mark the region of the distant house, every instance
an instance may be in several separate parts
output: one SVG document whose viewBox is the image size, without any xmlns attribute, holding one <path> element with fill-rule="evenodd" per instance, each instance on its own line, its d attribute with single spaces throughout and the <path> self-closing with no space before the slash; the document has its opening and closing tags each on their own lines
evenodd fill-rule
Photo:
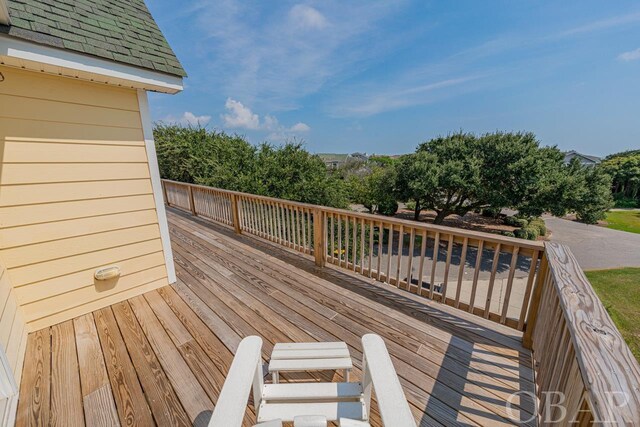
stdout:
<svg viewBox="0 0 640 427">
<path fill-rule="evenodd" d="M 580 153 L 574 150 L 572 150 L 564 153 L 564 163 L 569 164 L 575 157 L 579 160 L 582 165 L 589 166 L 593 166 L 598 164 L 602 161 L 600 157 L 593 156 Z"/>
</svg>

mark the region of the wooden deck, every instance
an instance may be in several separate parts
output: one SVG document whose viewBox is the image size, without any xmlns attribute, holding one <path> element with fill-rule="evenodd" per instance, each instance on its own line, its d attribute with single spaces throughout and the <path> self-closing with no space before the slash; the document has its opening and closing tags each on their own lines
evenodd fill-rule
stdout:
<svg viewBox="0 0 640 427">
<path fill-rule="evenodd" d="M 535 425 L 529 420 L 535 411 L 533 400 L 525 395 L 511 399 L 511 409 L 506 403 L 512 393 L 534 391 L 530 352 L 521 346 L 521 332 L 332 267 L 318 269 L 311 258 L 254 238 L 234 235 L 232 230 L 169 209 L 168 215 L 178 279 L 178 283 L 55 326 L 32 333 L 29 338 L 16 425 L 206 425 L 237 346 L 245 335 L 262 335 L 265 360 L 276 342 L 346 341 L 358 369 L 362 361 L 360 337 L 371 331 L 384 337 L 417 422 L 421 425 Z M 288 375 L 283 380 L 296 381 L 304 376 Z M 247 425 L 251 425 L 252 407 L 248 407 Z M 374 410 L 372 425 L 380 425 Z M 327 379 L 333 372 L 313 377 Z"/>
</svg>

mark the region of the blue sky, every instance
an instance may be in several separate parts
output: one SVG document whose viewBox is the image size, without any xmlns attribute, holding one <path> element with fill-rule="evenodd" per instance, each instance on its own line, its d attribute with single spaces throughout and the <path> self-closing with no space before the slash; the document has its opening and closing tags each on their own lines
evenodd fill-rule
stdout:
<svg viewBox="0 0 640 427">
<path fill-rule="evenodd" d="M 152 12 L 188 73 L 183 93 L 173 96 L 153 94 L 151 98 L 153 120 L 186 123 L 198 122 L 211 128 L 244 135 L 253 143 L 268 141 L 280 143 L 294 137 L 303 139 L 311 152 L 405 153 L 413 151 L 419 142 L 460 129 L 480 133 L 496 130 L 523 130 L 535 132 L 543 144 L 598 155 L 640 147 L 640 3 L 636 1 L 425 1 L 334 1 L 186 0 L 146 0 Z"/>
</svg>

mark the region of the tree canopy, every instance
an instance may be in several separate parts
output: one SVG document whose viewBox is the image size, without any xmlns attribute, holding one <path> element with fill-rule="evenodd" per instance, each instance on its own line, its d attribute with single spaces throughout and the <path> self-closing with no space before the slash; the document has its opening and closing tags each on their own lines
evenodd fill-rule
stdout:
<svg viewBox="0 0 640 427">
<path fill-rule="evenodd" d="M 344 208 L 349 204 L 344 182 L 329 174 L 322 159 L 306 151 L 301 142 L 293 142 L 278 146 L 263 144 L 257 147 L 249 143 L 243 137 L 205 129 L 200 127 L 187 127 L 157 124 L 154 130 L 160 173 L 163 178 L 303 202 Z"/>
</svg>

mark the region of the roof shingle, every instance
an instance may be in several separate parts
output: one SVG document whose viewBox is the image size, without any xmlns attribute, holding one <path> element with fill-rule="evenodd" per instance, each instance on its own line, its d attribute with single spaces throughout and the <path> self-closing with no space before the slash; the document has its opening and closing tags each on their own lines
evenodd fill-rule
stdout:
<svg viewBox="0 0 640 427">
<path fill-rule="evenodd" d="M 142 0 L 8 0 L 8 6 L 11 19 L 11 26 L 0 25 L 0 31 L 15 37 L 91 55 L 168 74 L 184 77 L 186 73 Z"/>
</svg>

